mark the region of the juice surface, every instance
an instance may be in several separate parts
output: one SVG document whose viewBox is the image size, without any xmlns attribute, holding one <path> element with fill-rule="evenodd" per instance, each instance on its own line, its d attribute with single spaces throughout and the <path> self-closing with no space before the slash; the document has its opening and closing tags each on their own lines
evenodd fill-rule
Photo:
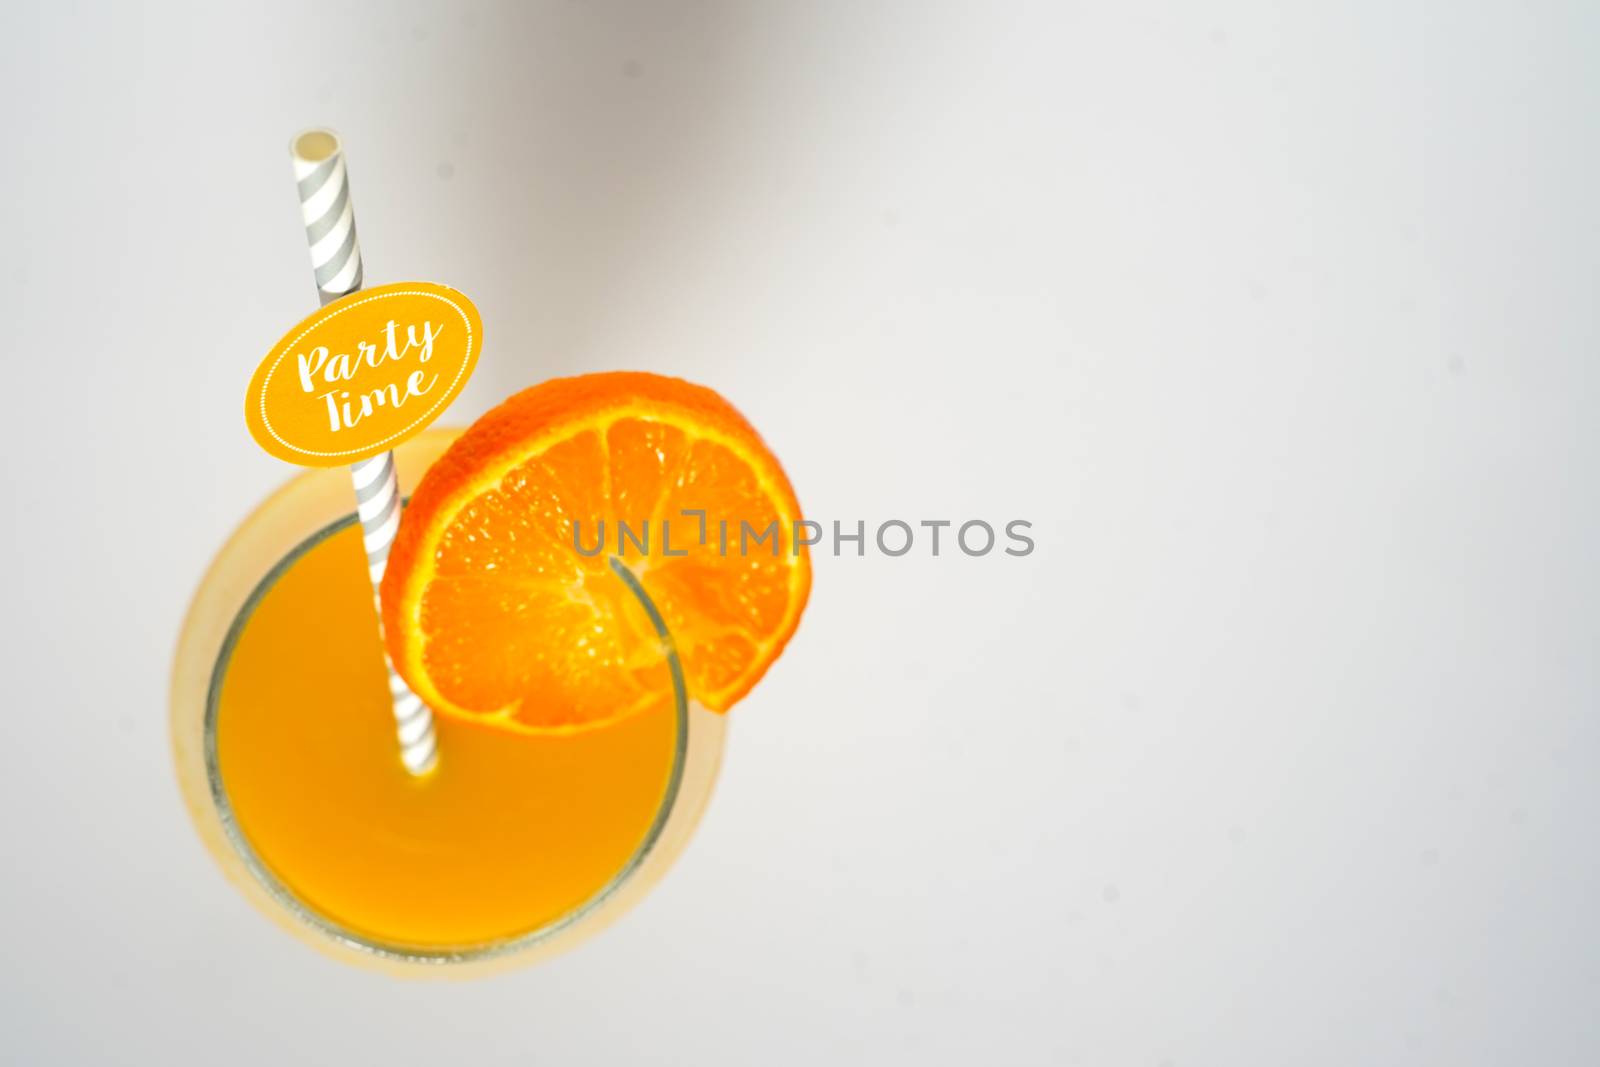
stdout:
<svg viewBox="0 0 1600 1067">
<path fill-rule="evenodd" d="M 256 855 L 304 904 L 338 924 L 380 941 L 418 947 L 474 947 L 532 931 L 572 911 L 610 882 L 636 853 L 659 810 L 672 772 L 678 724 L 669 705 L 609 725 L 568 735 L 527 736 L 438 716 L 439 765 L 424 779 L 411 777 L 400 763 L 360 530 L 351 525 L 304 552 L 274 583 L 250 615 L 228 662 L 217 709 L 216 738 L 220 775 L 234 816 Z"/>
</svg>

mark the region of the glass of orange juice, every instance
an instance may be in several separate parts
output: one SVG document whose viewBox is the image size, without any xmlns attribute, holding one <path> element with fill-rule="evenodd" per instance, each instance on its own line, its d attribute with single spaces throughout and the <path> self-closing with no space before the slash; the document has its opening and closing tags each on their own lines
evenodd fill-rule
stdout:
<svg viewBox="0 0 1600 1067">
<path fill-rule="evenodd" d="M 537 960 L 570 947 L 623 913 L 656 883 L 683 850 L 709 798 L 720 762 L 727 720 L 688 699 L 667 628 L 641 585 L 616 569 L 659 630 L 672 661 L 673 699 L 600 728 L 548 734 L 518 734 L 450 716 L 437 717 L 441 763 L 425 777 L 409 775 L 399 761 L 372 591 L 345 470 L 320 468 L 298 475 L 250 515 L 218 554 L 197 591 L 180 636 L 172 682 L 172 736 L 180 784 L 192 821 L 225 874 L 268 916 L 326 953 L 369 967 L 411 973 L 469 973 Z M 398 447 L 395 457 L 405 493 L 457 435 L 433 429 Z"/>
</svg>

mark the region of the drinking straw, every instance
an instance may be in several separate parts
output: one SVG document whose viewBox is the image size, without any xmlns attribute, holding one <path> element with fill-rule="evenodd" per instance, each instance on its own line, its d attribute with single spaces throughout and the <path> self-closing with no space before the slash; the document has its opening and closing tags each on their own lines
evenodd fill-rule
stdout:
<svg viewBox="0 0 1600 1067">
<path fill-rule="evenodd" d="M 290 145 L 316 284 L 323 305 L 360 289 L 364 275 L 355 226 L 344 153 L 338 135 L 322 128 L 299 133 Z M 375 601 L 401 514 L 402 503 L 392 451 L 352 465 L 351 472 Z M 414 775 L 424 774 L 436 764 L 437 749 L 432 712 L 394 670 L 385 650 L 390 695 L 404 766 Z M 381 642 L 381 604 L 378 621 Z"/>
</svg>

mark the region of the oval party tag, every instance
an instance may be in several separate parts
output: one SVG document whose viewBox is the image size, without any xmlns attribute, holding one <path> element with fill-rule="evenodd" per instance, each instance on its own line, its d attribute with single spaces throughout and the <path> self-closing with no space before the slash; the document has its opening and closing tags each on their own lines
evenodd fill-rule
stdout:
<svg viewBox="0 0 1600 1067">
<path fill-rule="evenodd" d="M 348 465 L 385 452 L 427 427 L 462 390 L 475 365 L 482 345 L 482 324 L 476 307 L 459 291 L 432 283 L 404 282 L 358 291 L 329 304 L 300 323 L 275 346 L 253 375 L 246 400 L 246 420 L 252 436 L 269 454 L 298 465 L 324 467 Z"/>
</svg>

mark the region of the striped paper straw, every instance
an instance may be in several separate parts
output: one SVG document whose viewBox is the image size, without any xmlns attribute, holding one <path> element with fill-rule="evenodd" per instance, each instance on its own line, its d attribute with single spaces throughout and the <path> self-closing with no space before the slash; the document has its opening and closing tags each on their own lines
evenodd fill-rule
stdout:
<svg viewBox="0 0 1600 1067">
<path fill-rule="evenodd" d="M 344 154 L 337 134 L 320 129 L 303 132 L 292 141 L 291 153 L 318 292 L 323 305 L 361 288 L 363 278 L 362 261 L 356 234 Z M 392 451 L 351 466 L 375 602 L 400 519 L 402 503 Z M 424 774 L 436 764 L 437 749 L 432 712 L 395 671 L 384 652 L 403 765 L 413 774 Z"/>
</svg>

